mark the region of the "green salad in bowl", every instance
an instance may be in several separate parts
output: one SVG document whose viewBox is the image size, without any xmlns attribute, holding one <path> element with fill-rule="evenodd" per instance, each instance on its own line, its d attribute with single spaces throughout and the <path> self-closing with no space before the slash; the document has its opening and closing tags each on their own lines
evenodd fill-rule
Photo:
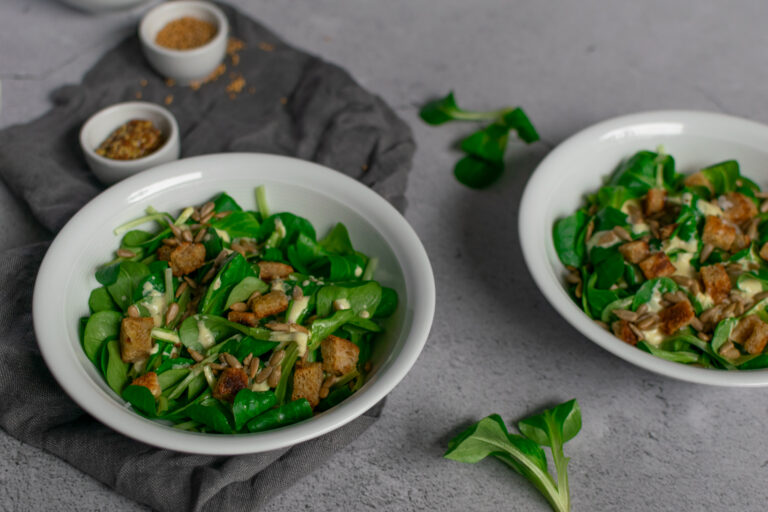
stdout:
<svg viewBox="0 0 768 512">
<path fill-rule="evenodd" d="M 688 174 L 678 173 L 673 156 L 660 151 L 640 151 L 623 161 L 600 189 L 586 198 L 586 204 L 571 215 L 555 221 L 552 238 L 558 257 L 568 270 L 566 278 L 571 296 L 589 317 L 627 343 L 666 360 L 708 368 L 733 370 L 768 368 L 768 200 L 768 196 L 752 181 L 741 175 L 738 162 L 731 160 L 717 163 Z"/>
<path fill-rule="evenodd" d="M 83 349 L 109 385 L 141 415 L 166 422 L 181 430 L 220 433 L 259 432 L 295 423 L 338 404 L 359 389 L 365 381 L 373 345 L 383 329 L 382 320 L 395 313 L 398 301 L 397 292 L 374 281 L 377 259 L 355 250 L 345 226 L 339 223 L 320 239 L 309 220 L 287 212 L 269 213 L 262 187 L 257 190 L 257 210 L 247 211 L 224 192 L 204 204 L 185 208 L 175 215 L 149 208 L 146 216 L 115 228 L 122 240 L 115 259 L 97 270 L 96 279 L 102 285 L 93 290 L 88 301 L 91 315 L 81 320 Z"/>
</svg>

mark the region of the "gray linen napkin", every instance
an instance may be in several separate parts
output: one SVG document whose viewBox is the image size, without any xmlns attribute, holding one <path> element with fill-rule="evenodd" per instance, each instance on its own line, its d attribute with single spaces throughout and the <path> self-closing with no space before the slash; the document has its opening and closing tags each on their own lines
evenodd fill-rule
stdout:
<svg viewBox="0 0 768 512">
<path fill-rule="evenodd" d="M 362 89 L 344 70 L 287 45 L 262 26 L 225 5 L 234 35 L 246 42 L 237 67 L 228 59 L 228 70 L 221 78 L 196 90 L 166 85 L 145 63 L 136 37 L 131 37 L 106 54 L 85 77 L 81 85 L 64 87 L 54 94 L 55 107 L 40 119 L 0 131 L 0 176 L 42 226 L 54 235 L 81 206 L 103 189 L 85 166 L 78 144 L 78 130 L 88 116 L 107 105 L 137 98 L 162 104 L 171 96 L 169 107 L 180 122 L 183 156 L 226 151 L 255 151 L 291 155 L 325 164 L 362 181 L 403 210 L 405 185 L 415 146 L 410 130 L 381 99 Z M 40 356 L 32 329 L 31 306 L 33 282 L 48 242 L 0 252 L 0 426 L 12 436 L 56 455 L 128 497 L 159 510 L 253 510 L 320 465 L 337 450 L 356 438 L 379 416 L 381 404 L 357 420 L 325 436 L 288 449 L 262 454 L 232 457 L 188 455 L 154 448 L 111 431 L 78 408 L 55 382 Z M 233 100 L 226 91 L 233 71 L 245 78 L 245 85 Z"/>
</svg>

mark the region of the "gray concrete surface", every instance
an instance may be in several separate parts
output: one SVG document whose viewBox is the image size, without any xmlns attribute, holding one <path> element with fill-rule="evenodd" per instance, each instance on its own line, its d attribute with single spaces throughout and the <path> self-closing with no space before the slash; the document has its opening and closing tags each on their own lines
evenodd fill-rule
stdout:
<svg viewBox="0 0 768 512">
<path fill-rule="evenodd" d="M 516 230 L 518 201 L 527 178 L 548 150 L 574 132 L 604 118 L 648 109 L 689 108 L 726 112 L 767 122 L 765 49 L 768 45 L 768 4 L 761 1 L 622 2 L 591 0 L 560 2 L 493 0 L 292 0 L 234 1 L 292 42 L 347 67 L 364 85 L 382 95 L 412 125 L 419 145 L 408 193 L 408 218 L 424 242 L 434 265 L 439 299 L 432 336 L 414 369 L 390 396 L 384 416 L 372 429 L 329 461 L 327 468 L 302 480 L 270 504 L 271 511 L 352 509 L 359 510 L 547 510 L 547 506 L 528 483 L 493 461 L 470 467 L 440 459 L 448 439 L 469 422 L 494 411 L 513 421 L 545 405 L 573 397 L 580 399 L 584 417 L 584 431 L 568 446 L 574 511 L 759 511 L 766 510 L 768 463 L 765 423 L 768 401 L 765 391 L 720 389 L 681 383 L 634 368 L 592 344 L 563 321 L 537 291 L 521 259 Z M 0 76 L 3 92 L 0 127 L 26 121 L 49 109 L 48 93 L 61 84 L 76 82 L 100 54 L 132 30 L 141 10 L 91 17 L 44 0 L 3 0 L 0 4 Z M 508 173 L 495 187 L 482 192 L 471 191 L 455 183 L 450 170 L 458 155 L 450 146 L 469 126 L 427 127 L 417 120 L 417 105 L 453 87 L 462 105 L 480 109 L 512 104 L 524 105 L 544 137 L 542 144 L 512 151 Z M 0 510 L 140 510 L 144 509 L 63 463 L 0 433 Z M 0 233 L 2 246 L 23 243 Z"/>
</svg>

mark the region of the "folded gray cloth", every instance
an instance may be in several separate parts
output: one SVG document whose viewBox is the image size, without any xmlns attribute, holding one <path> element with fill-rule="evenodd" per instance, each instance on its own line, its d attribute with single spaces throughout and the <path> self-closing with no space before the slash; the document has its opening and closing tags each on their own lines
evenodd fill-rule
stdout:
<svg viewBox="0 0 768 512">
<path fill-rule="evenodd" d="M 146 66 L 136 37 L 131 37 L 106 54 L 86 76 L 81 85 L 65 87 L 54 93 L 55 107 L 37 121 L 0 131 L 0 176 L 29 209 L 36 220 L 52 234 L 102 188 L 87 169 L 78 146 L 77 132 L 86 118 L 107 105 L 137 98 L 162 104 L 167 102 L 180 123 L 183 156 L 226 151 L 250 151 L 285 154 L 319 162 L 361 180 L 403 210 L 406 180 L 415 146 L 409 128 L 382 100 L 361 88 L 344 70 L 286 45 L 262 26 L 225 5 L 234 35 L 245 42 L 236 67 L 229 58 L 225 75 L 197 90 L 168 85 Z M 188 455 L 159 449 L 131 440 L 107 428 L 80 410 L 54 381 L 40 356 L 32 330 L 31 306 L 33 282 L 48 242 L 8 250 L 0 255 L 0 334 L 0 426 L 12 436 L 54 454 L 130 498 L 159 510 L 253 510 L 323 463 L 331 454 L 356 438 L 380 415 L 380 404 L 355 421 L 327 435 L 286 450 L 234 457 Z M 235 77 L 232 72 L 241 74 L 246 84 L 232 99 L 226 88 Z"/>
</svg>

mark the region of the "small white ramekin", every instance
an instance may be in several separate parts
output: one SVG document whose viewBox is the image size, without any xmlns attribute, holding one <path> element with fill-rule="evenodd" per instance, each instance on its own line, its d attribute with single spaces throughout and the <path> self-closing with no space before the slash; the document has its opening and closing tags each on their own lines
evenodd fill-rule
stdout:
<svg viewBox="0 0 768 512">
<path fill-rule="evenodd" d="M 178 124 L 172 113 L 159 105 L 147 102 L 126 102 L 113 105 L 97 112 L 86 121 L 80 131 L 79 140 L 87 163 L 99 180 L 105 184 L 109 185 L 149 168 L 178 159 L 180 155 L 180 141 Z M 116 128 L 134 119 L 150 120 L 163 134 L 166 140 L 158 150 L 144 157 L 133 160 L 118 160 L 107 158 L 96 153 L 96 149 Z"/>
<path fill-rule="evenodd" d="M 192 82 L 202 80 L 212 73 L 223 60 L 226 53 L 229 26 L 226 16 L 218 7 L 208 2 L 180 0 L 161 4 L 146 13 L 140 23 L 138 32 L 144 54 L 151 65 L 162 76 L 173 79 L 180 85 L 187 85 Z M 158 45 L 155 41 L 158 33 L 167 23 L 186 16 L 197 18 L 213 24 L 218 28 L 215 37 L 203 46 L 186 50 L 175 50 Z"/>
</svg>

